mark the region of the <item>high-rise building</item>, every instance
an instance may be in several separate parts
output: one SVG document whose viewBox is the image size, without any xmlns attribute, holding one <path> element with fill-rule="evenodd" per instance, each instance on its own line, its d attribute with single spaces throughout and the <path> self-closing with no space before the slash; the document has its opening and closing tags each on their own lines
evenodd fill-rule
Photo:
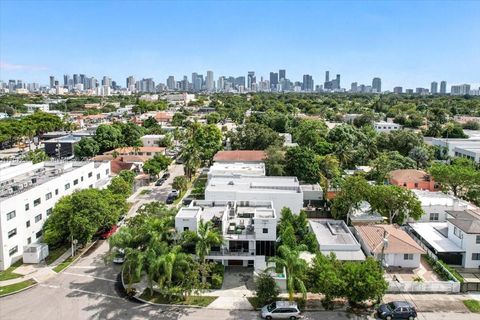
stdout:
<svg viewBox="0 0 480 320">
<path fill-rule="evenodd" d="M 329 76 L 329 71 L 326 71 L 325 74 L 325 82 L 329 82 L 330 81 Z"/>
<path fill-rule="evenodd" d="M 135 80 L 133 76 L 130 76 L 126 78 L 126 87 L 128 90 L 132 90 L 130 89 L 134 88 L 135 84 Z"/>
<path fill-rule="evenodd" d="M 206 90 L 210 92 L 214 91 L 215 87 L 214 75 L 213 71 L 207 71 L 206 82 Z"/>
<path fill-rule="evenodd" d="M 435 82 L 431 82 L 431 88 L 430 90 L 431 94 L 435 95 L 436 94 L 438 93 L 438 83 L 434 81 Z"/>
<path fill-rule="evenodd" d="M 86 80 L 85 74 L 80 74 L 79 81 L 79 83 L 84 85 L 85 87 L 85 78 Z"/>
<path fill-rule="evenodd" d="M 413 92 L 413 89 L 406 89 L 405 92 L 407 94 L 413 94 L 414 90 Z"/>
<path fill-rule="evenodd" d="M 402 94 L 403 92 L 403 87 L 399 86 L 395 87 L 394 86 L 393 92 L 396 94 Z"/>
<path fill-rule="evenodd" d="M 452 85 L 451 88 L 450 94 L 453 95 L 469 95 L 470 93 L 470 85 L 468 84 L 463 84 L 461 85 Z"/>
<path fill-rule="evenodd" d="M 111 78 L 110 78 L 106 76 L 104 76 L 101 83 L 103 85 L 101 86 L 106 86 L 111 87 L 112 82 Z"/>
<path fill-rule="evenodd" d="M 69 78 L 71 77 L 67 74 L 66 74 L 63 76 L 64 80 L 64 87 L 68 87 L 69 83 Z"/>
<path fill-rule="evenodd" d="M 143 92 L 153 93 L 156 92 L 155 85 L 155 83 L 152 78 L 145 78 L 141 80 L 140 80 L 138 84 L 138 91 Z"/>
<path fill-rule="evenodd" d="M 279 82 L 279 74 L 274 72 L 270 72 L 270 85 L 271 89 L 276 89 Z"/>
<path fill-rule="evenodd" d="M 286 79 L 286 70 L 284 69 L 280 69 L 279 72 L 279 81 L 283 80 L 281 79 Z"/>
<path fill-rule="evenodd" d="M 192 89 L 193 91 L 197 91 L 201 89 L 199 88 L 197 88 L 198 79 L 198 75 L 195 71 L 194 73 L 192 73 L 191 79 L 192 85 Z"/>
<path fill-rule="evenodd" d="M 374 92 L 381 93 L 381 79 L 378 77 L 374 77 L 372 81 L 372 91 Z"/>
<path fill-rule="evenodd" d="M 244 76 L 240 76 L 240 77 L 235 78 L 235 82 L 234 84 L 237 89 L 239 86 L 243 86 L 241 87 L 245 88 L 246 80 Z"/>
<path fill-rule="evenodd" d="M 218 79 L 217 84 L 217 91 L 224 91 L 225 87 L 225 78 L 224 76 L 220 76 Z"/>
<path fill-rule="evenodd" d="M 334 89 L 340 89 L 341 87 L 340 78 L 340 74 L 337 74 L 336 76 Z"/>
<path fill-rule="evenodd" d="M 440 93 L 441 95 L 445 95 L 446 93 L 447 84 L 446 81 L 441 81 L 440 86 Z"/>
<path fill-rule="evenodd" d="M 11 92 L 15 91 L 16 83 L 16 81 L 14 80 L 9 80 L 8 85 L 9 92 Z M 51 79 L 50 80 L 51 82 Z"/>
<path fill-rule="evenodd" d="M 175 90 L 176 84 L 175 79 L 173 75 L 172 75 L 167 78 L 166 83 L 168 90 Z"/>
<path fill-rule="evenodd" d="M 308 92 L 312 92 L 314 88 L 314 83 L 313 78 L 311 75 L 305 74 L 307 75 L 303 75 L 303 77 L 302 90 Z"/>
<path fill-rule="evenodd" d="M 50 88 L 54 88 L 55 84 L 55 78 L 54 76 L 50 76 L 49 79 Z"/>
<path fill-rule="evenodd" d="M 73 77 L 73 85 L 75 85 L 79 83 L 79 76 L 78 74 L 74 74 Z"/>
<path fill-rule="evenodd" d="M 358 91 L 358 84 L 357 82 L 353 82 L 351 83 L 351 87 L 350 91 L 353 93 L 359 92 Z"/>
<path fill-rule="evenodd" d="M 256 82 L 255 72 L 253 71 L 249 71 L 247 75 L 247 82 L 248 90 L 252 90 L 252 87 Z"/>
</svg>

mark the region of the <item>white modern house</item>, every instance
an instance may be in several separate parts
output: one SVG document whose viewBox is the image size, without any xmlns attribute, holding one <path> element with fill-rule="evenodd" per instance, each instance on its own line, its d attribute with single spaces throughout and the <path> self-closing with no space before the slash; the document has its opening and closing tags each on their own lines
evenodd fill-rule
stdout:
<svg viewBox="0 0 480 320">
<path fill-rule="evenodd" d="M 474 161 L 477 163 L 480 163 L 480 138 L 476 137 L 472 137 L 469 139 L 457 139 L 435 138 L 432 139 L 432 145 L 435 146 L 441 147 L 446 149 L 450 157 L 464 157 Z"/>
<path fill-rule="evenodd" d="M 205 189 L 205 200 L 214 201 L 220 201 L 225 199 L 229 199 L 233 201 L 269 201 L 273 202 L 273 208 L 279 217 L 283 207 L 287 207 L 291 209 L 294 214 L 298 214 L 303 208 L 304 194 L 297 177 L 273 176 L 236 176 L 228 177 L 218 176 L 214 176 L 209 179 Z"/>
<path fill-rule="evenodd" d="M 164 139 L 165 135 L 153 134 L 149 134 L 151 135 L 145 135 L 140 138 L 144 147 L 158 147 L 161 140 Z"/>
<path fill-rule="evenodd" d="M 480 209 L 467 209 L 456 211 L 447 211 L 447 217 L 446 222 L 431 222 L 409 223 L 413 234 L 418 238 L 434 253 L 447 264 L 458 265 L 467 268 L 480 268 Z"/>
<path fill-rule="evenodd" d="M 395 130 L 399 130 L 402 129 L 402 126 L 398 124 L 391 122 L 374 122 L 374 129 L 379 133 L 383 132 L 387 132 L 387 133 Z"/>
<path fill-rule="evenodd" d="M 404 231 L 398 227 L 393 225 L 382 224 L 380 225 L 358 225 L 354 227 L 355 233 L 361 244 L 364 251 L 368 256 L 372 256 L 379 260 L 387 267 L 418 268 L 420 264 L 421 255 L 427 252 Z"/>
<path fill-rule="evenodd" d="M 205 222 L 210 221 L 220 230 L 225 242 L 220 246 L 212 249 L 210 253 L 206 258 L 214 261 L 218 261 L 227 266 L 243 266 L 247 267 L 264 266 L 267 258 L 275 254 L 275 250 L 277 218 L 271 201 L 254 201 L 198 200 L 193 202 L 187 207 L 182 207 L 175 217 L 175 229 L 180 233 L 190 230 L 196 232 L 201 219 Z"/>
<path fill-rule="evenodd" d="M 338 260 L 351 261 L 360 261 L 365 260 L 365 256 L 362 251 L 361 246 L 343 220 L 319 219 L 309 219 L 308 221 L 311 232 L 313 232 L 318 242 L 320 252 L 325 255 L 328 255 L 333 252 Z"/>
<path fill-rule="evenodd" d="M 28 113 L 32 113 L 36 111 L 37 110 L 47 112 L 49 111 L 49 104 L 26 104 L 23 106 L 27 107 L 27 111 Z"/>
<path fill-rule="evenodd" d="M 437 192 L 433 191 L 412 189 L 411 191 L 415 194 L 421 203 L 422 208 L 425 213 L 417 222 L 446 222 L 448 217 L 447 211 L 460 211 L 473 208 L 475 207 L 468 202 L 451 195 L 439 191 Z M 413 219 L 409 218 L 408 222 L 415 222 Z"/>
<path fill-rule="evenodd" d="M 31 162 L 0 162 L 0 270 L 5 270 L 13 263 L 22 258 L 24 247 L 40 242 L 42 237 L 42 227 L 56 203 L 61 197 L 70 194 L 76 190 L 88 188 L 103 188 L 107 186 L 110 180 L 110 162 L 67 162 L 59 161 L 57 162 L 43 162 L 35 164 Z"/>
<path fill-rule="evenodd" d="M 216 162 L 209 168 L 208 177 L 209 179 L 213 177 L 223 177 L 246 176 L 265 176 L 265 165 L 263 162 L 259 163 L 230 162 Z"/>
</svg>

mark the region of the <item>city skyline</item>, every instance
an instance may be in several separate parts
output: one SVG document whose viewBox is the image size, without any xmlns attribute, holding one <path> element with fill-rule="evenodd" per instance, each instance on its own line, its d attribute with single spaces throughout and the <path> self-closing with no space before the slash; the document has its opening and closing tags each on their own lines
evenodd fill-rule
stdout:
<svg viewBox="0 0 480 320">
<path fill-rule="evenodd" d="M 0 77 L 4 81 L 15 79 L 43 83 L 52 74 L 59 76 L 77 71 L 99 77 L 107 75 L 122 82 L 131 74 L 137 79 L 152 77 L 164 83 L 169 75 L 181 77 L 196 71 L 205 75 L 207 70 L 214 70 L 216 81 L 219 75 L 246 75 L 248 71 L 255 70 L 257 77 L 269 78 L 269 73 L 280 68 L 287 70 L 292 81 L 301 81 L 305 74 L 311 75 L 317 84 L 321 81 L 326 70 L 342 74 L 343 87 L 348 88 L 351 82 L 370 83 L 373 77 L 382 77 L 382 87 L 391 91 L 395 86 L 429 88 L 432 81 L 445 81 L 449 84 L 470 83 L 474 88 L 479 86 L 480 62 L 480 43 L 471 40 L 480 38 L 480 3 L 464 2 L 459 7 L 457 2 L 416 2 L 414 11 L 402 2 L 381 3 L 377 2 L 348 3 L 328 2 L 283 3 L 279 6 L 269 2 L 252 3 L 192 2 L 127 2 L 115 3 L 115 11 L 108 1 L 96 3 L 93 11 L 90 2 L 77 3 L 27 2 L 2 2 L 0 13 L 1 56 Z M 64 23 L 71 12 L 75 12 L 75 23 Z M 104 26 L 98 27 L 100 21 Z"/>
</svg>

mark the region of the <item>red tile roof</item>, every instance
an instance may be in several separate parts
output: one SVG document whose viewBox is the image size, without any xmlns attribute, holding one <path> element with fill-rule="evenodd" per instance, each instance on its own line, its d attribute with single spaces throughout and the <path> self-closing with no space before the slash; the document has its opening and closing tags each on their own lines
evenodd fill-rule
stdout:
<svg viewBox="0 0 480 320">
<path fill-rule="evenodd" d="M 117 149 L 106 152 L 104 153 L 107 154 L 111 154 L 115 152 L 116 151 L 117 153 L 121 155 L 128 154 L 133 154 L 136 152 L 141 153 L 148 152 L 157 153 L 161 153 L 165 151 L 165 147 L 126 147 L 122 148 L 117 148 Z"/>
<path fill-rule="evenodd" d="M 418 182 L 427 181 L 426 178 L 428 175 L 425 171 L 413 169 L 398 169 L 400 170 L 395 170 L 390 172 L 389 175 L 390 179 L 406 182 Z"/>
<path fill-rule="evenodd" d="M 263 161 L 266 157 L 266 153 L 262 150 L 236 150 L 232 151 L 221 151 L 217 152 L 212 161 L 221 162 L 258 162 Z"/>
<path fill-rule="evenodd" d="M 388 240 L 388 246 L 384 249 L 384 253 L 417 253 L 424 254 L 425 250 L 418 245 L 405 231 L 393 225 L 360 225 L 354 227 L 371 253 L 381 253 L 383 245 L 384 229 L 386 232 L 386 237 Z"/>
</svg>

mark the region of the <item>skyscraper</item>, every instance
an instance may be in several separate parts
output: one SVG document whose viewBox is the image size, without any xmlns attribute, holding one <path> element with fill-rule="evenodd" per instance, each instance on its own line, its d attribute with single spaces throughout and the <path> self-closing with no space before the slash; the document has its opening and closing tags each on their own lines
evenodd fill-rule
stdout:
<svg viewBox="0 0 480 320">
<path fill-rule="evenodd" d="M 135 84 L 135 80 L 133 76 L 130 76 L 126 78 L 126 88 L 130 90 L 133 88 L 134 88 Z"/>
<path fill-rule="evenodd" d="M 223 91 L 225 88 L 225 78 L 224 76 L 220 76 L 218 79 L 217 84 L 217 91 Z"/>
<path fill-rule="evenodd" d="M 374 92 L 381 93 L 381 79 L 378 77 L 374 77 L 372 81 L 372 91 Z M 338 75 L 337 76 L 338 78 Z"/>
<path fill-rule="evenodd" d="M 75 85 L 79 83 L 79 76 L 78 74 L 74 74 L 73 77 L 73 85 Z"/>
<path fill-rule="evenodd" d="M 325 82 L 329 82 L 330 81 L 329 78 L 329 71 L 326 71 L 325 74 Z"/>
<path fill-rule="evenodd" d="M 176 84 L 174 76 L 169 76 L 166 81 L 167 87 L 170 90 L 175 90 Z"/>
<path fill-rule="evenodd" d="M 441 81 L 440 86 L 440 93 L 441 95 L 445 95 L 446 93 L 446 89 L 447 85 L 446 81 Z"/>
<path fill-rule="evenodd" d="M 214 79 L 214 75 L 213 71 L 207 71 L 206 82 L 206 87 L 207 91 L 211 92 L 214 91 L 215 85 Z"/>
<path fill-rule="evenodd" d="M 54 88 L 55 84 L 55 78 L 54 76 L 50 76 L 49 79 L 50 88 Z"/>
<path fill-rule="evenodd" d="M 279 74 L 274 72 L 270 72 L 270 85 L 271 89 L 276 89 L 277 86 L 279 81 Z"/>
<path fill-rule="evenodd" d="M 351 82 L 351 90 L 349 90 L 353 93 L 359 92 L 358 91 L 358 84 L 357 82 L 353 82 L 352 84 Z"/>
<path fill-rule="evenodd" d="M 314 83 L 313 79 L 311 75 L 305 74 L 307 75 L 303 75 L 303 80 L 302 89 L 303 91 L 312 92 L 314 87 Z"/>
<path fill-rule="evenodd" d="M 104 86 L 111 87 L 111 78 L 110 78 L 106 76 L 104 76 L 101 83 L 103 87 Z"/>
<path fill-rule="evenodd" d="M 431 87 L 430 91 L 432 95 L 434 95 L 438 93 L 438 83 L 434 81 L 435 82 L 431 82 Z"/>
<path fill-rule="evenodd" d="M 403 87 L 399 86 L 395 87 L 394 86 L 393 92 L 396 94 L 402 94 L 403 92 Z"/>
<path fill-rule="evenodd" d="M 470 85 L 468 84 L 463 84 L 461 85 L 452 85 L 451 88 L 450 94 L 453 95 L 468 95 L 470 92 Z"/>
<path fill-rule="evenodd" d="M 68 87 L 69 83 L 69 78 L 70 78 L 68 74 L 66 74 L 62 77 L 64 77 L 64 86 L 67 87 Z"/>
<path fill-rule="evenodd" d="M 85 78 L 86 80 L 85 74 L 80 74 L 79 81 L 79 83 L 84 85 L 85 87 Z"/>
<path fill-rule="evenodd" d="M 283 80 L 281 79 L 286 79 L 286 70 L 284 69 L 280 69 L 279 72 L 279 81 Z"/>
<path fill-rule="evenodd" d="M 252 85 L 257 82 L 256 81 L 255 72 L 253 71 L 249 71 L 247 77 L 247 85 L 249 90 L 253 89 L 252 88 Z"/>
<path fill-rule="evenodd" d="M 340 74 L 337 74 L 336 77 L 336 85 L 334 89 L 340 89 L 341 87 L 340 78 Z"/>
</svg>

